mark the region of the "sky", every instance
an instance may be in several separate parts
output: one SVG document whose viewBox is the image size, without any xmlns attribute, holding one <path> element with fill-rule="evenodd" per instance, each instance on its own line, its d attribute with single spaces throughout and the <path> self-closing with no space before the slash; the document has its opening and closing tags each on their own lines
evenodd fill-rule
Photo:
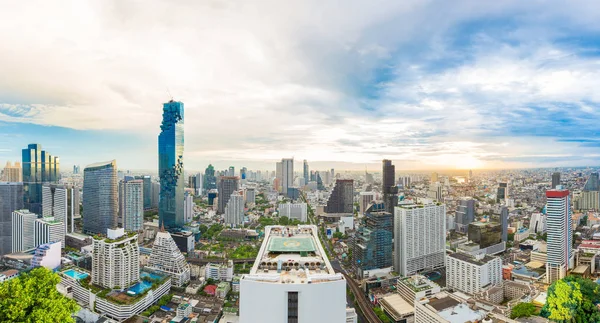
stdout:
<svg viewBox="0 0 600 323">
<path fill-rule="evenodd" d="M 185 169 L 203 170 L 209 162 L 218 168 L 246 166 L 251 169 L 274 169 L 274 161 L 284 158 L 307 159 L 314 168 L 379 169 L 382 158 L 392 159 L 398 169 L 562 167 L 600 165 L 600 5 L 595 1 L 352 1 L 280 1 L 192 0 L 0 1 L 0 43 L 0 164 L 20 160 L 20 150 L 30 143 L 38 143 L 61 159 L 62 168 L 115 159 L 120 169 L 156 169 L 162 104 L 172 98 L 185 103 Z"/>
</svg>

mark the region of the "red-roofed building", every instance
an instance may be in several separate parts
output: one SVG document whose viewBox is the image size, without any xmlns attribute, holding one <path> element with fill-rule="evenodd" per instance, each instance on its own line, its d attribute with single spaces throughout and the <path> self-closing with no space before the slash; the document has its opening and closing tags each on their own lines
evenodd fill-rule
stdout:
<svg viewBox="0 0 600 323">
<path fill-rule="evenodd" d="M 204 292 L 209 295 L 214 296 L 216 293 L 217 286 L 215 285 L 208 285 L 204 288 Z"/>
<path fill-rule="evenodd" d="M 17 270 L 11 269 L 12 270 L 7 270 L 3 272 L 0 273 L 0 282 L 8 281 L 9 280 L 17 277 L 19 272 Z"/>
</svg>

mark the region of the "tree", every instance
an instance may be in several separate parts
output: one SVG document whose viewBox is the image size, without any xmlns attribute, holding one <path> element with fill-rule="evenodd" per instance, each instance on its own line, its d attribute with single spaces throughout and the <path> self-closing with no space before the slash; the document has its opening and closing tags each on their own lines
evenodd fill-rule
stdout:
<svg viewBox="0 0 600 323">
<path fill-rule="evenodd" d="M 391 320 L 384 312 L 380 307 L 374 307 L 373 309 L 375 313 L 378 317 L 383 323 L 389 323 L 393 322 Z"/>
<path fill-rule="evenodd" d="M 208 231 L 208 227 L 205 225 L 203 224 L 199 226 L 199 230 L 201 234 L 203 234 Z"/>
<path fill-rule="evenodd" d="M 555 321 L 565 321 L 574 317 L 582 303 L 583 299 L 579 284 L 576 282 L 567 282 L 563 280 L 558 280 L 549 287 L 548 292 L 547 301 L 541 313 L 548 318 Z"/>
<path fill-rule="evenodd" d="M 279 218 L 279 225 L 288 225 L 289 223 L 289 218 L 286 216 L 282 216 L 280 217 Z"/>
<path fill-rule="evenodd" d="M 333 234 L 333 238 L 340 239 L 342 239 L 344 235 L 340 232 L 338 232 L 340 231 L 336 232 Z"/>
<path fill-rule="evenodd" d="M 530 303 L 521 303 L 512 308 L 512 309 L 510 317 L 512 319 L 523 317 L 527 317 L 532 316 L 536 314 L 536 309 L 534 305 Z"/>
<path fill-rule="evenodd" d="M 51 271 L 43 267 L 38 267 L 11 280 L 0 284 L 0 322 L 76 322 L 72 315 L 80 309 L 75 301 L 65 297 L 57 291 L 56 286 L 60 281 L 60 277 Z"/>
</svg>

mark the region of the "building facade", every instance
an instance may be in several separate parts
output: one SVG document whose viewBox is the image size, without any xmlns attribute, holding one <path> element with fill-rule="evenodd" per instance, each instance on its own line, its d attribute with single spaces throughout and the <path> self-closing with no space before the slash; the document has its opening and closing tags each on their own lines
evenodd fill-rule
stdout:
<svg viewBox="0 0 600 323">
<path fill-rule="evenodd" d="M 60 167 L 59 158 L 42 149 L 41 145 L 37 144 L 29 144 L 28 147 L 22 150 L 22 176 L 24 192 L 24 207 L 37 214 L 42 214 L 42 187 L 43 183 L 57 183 L 60 175 Z"/>
<path fill-rule="evenodd" d="M 12 214 L 12 235 L 11 233 L 12 240 L 11 253 L 21 252 L 35 247 L 34 224 L 38 216 L 26 209 L 22 209 L 20 210 L 15 210 Z"/>
<path fill-rule="evenodd" d="M 468 225 L 475 220 L 475 201 L 472 199 L 461 199 L 459 203 L 457 210 L 455 214 L 455 229 L 460 232 L 465 233 L 467 232 Z"/>
<path fill-rule="evenodd" d="M 169 228 L 178 228 L 184 225 L 183 203 L 184 197 L 184 166 L 183 162 L 184 146 L 184 103 L 171 100 L 163 105 L 163 116 L 160 133 L 158 139 L 159 176 L 160 180 L 159 217 L 160 225 Z"/>
<path fill-rule="evenodd" d="M 65 228 L 65 233 L 73 233 L 75 229 L 75 218 L 80 217 L 80 200 L 79 189 L 77 186 L 57 185 L 51 184 L 42 186 L 42 217 L 53 217 L 55 220 L 63 223 Z"/>
<path fill-rule="evenodd" d="M 325 213 L 353 213 L 354 209 L 354 191 L 353 180 L 349 179 L 337 179 L 334 186 L 330 196 L 324 209 Z"/>
<path fill-rule="evenodd" d="M 354 234 L 353 254 L 353 258 L 357 276 L 363 278 L 365 277 L 364 273 L 370 270 L 388 268 L 393 266 L 392 253 L 393 255 L 393 242 L 394 216 L 387 212 L 367 211 L 361 220 L 361 224 Z"/>
<path fill-rule="evenodd" d="M 224 217 L 225 224 L 233 226 L 239 226 L 243 225 L 244 221 L 244 197 L 236 191 L 231 194 L 228 202 L 225 208 Z"/>
<path fill-rule="evenodd" d="M 293 158 L 289 159 L 282 159 L 282 193 L 286 196 L 288 196 L 288 190 L 293 187 L 294 179 L 294 162 Z"/>
<path fill-rule="evenodd" d="M 225 208 L 227 205 L 232 194 L 239 189 L 239 178 L 234 176 L 232 177 L 227 176 L 223 176 L 218 178 L 218 204 L 217 213 L 222 214 L 225 212 Z"/>
<path fill-rule="evenodd" d="M 461 253 L 454 253 L 447 256 L 446 281 L 447 287 L 469 294 L 479 293 L 492 286 L 499 285 L 502 281 L 502 259 L 498 257 L 493 257 L 485 255 L 473 256 Z"/>
<path fill-rule="evenodd" d="M 0 256 L 13 252 L 13 213 L 16 210 L 21 210 L 24 208 L 23 191 L 23 184 L 14 182 L 0 182 L 0 195 L 1 199 L 0 208 Z"/>
<path fill-rule="evenodd" d="M 546 279 L 548 283 L 552 283 L 557 280 L 564 278 L 566 274 L 573 257 L 572 248 L 572 226 L 569 191 L 564 189 L 556 189 L 546 191 L 547 203 L 546 207 L 547 225 L 547 254 L 548 254 L 546 270 L 547 269 Z"/>
<path fill-rule="evenodd" d="M 148 264 L 147 268 L 161 272 L 167 275 L 171 276 L 171 281 L 174 286 L 180 287 L 186 284 L 190 281 L 190 267 L 185 258 L 168 232 L 158 232 L 156 236 Z"/>
<path fill-rule="evenodd" d="M 130 286 L 140 280 L 140 270 L 138 238 L 137 234 L 126 234 L 122 228 L 114 230 L 109 229 L 107 232 L 108 238 L 93 239 L 92 282 L 93 283 L 106 288 L 125 288 Z"/>
<path fill-rule="evenodd" d="M 144 210 L 144 181 L 140 179 L 126 179 L 119 182 L 119 221 L 122 227 L 127 231 L 138 231 L 142 230 Z"/>
<path fill-rule="evenodd" d="M 22 182 L 22 170 L 20 162 L 16 162 L 13 166 L 9 160 L 2 171 L 0 178 L 0 181 L 5 182 Z"/>
<path fill-rule="evenodd" d="M 38 218 L 34 223 L 34 246 L 38 246 L 43 244 L 56 242 L 60 242 L 62 248 L 65 246 L 65 235 L 64 224 L 61 222 L 56 220 L 52 217 L 44 217 L 42 218 Z"/>
<path fill-rule="evenodd" d="M 93 164 L 87 166 L 84 170 L 83 199 L 83 230 L 86 233 L 99 234 L 106 234 L 106 230 L 117 227 L 118 211 L 118 190 L 117 171 L 116 160 Z"/>
<path fill-rule="evenodd" d="M 278 204 L 278 208 L 279 216 L 285 216 L 291 219 L 296 219 L 303 223 L 307 221 L 307 203 L 281 203 L 283 204 Z"/>
<path fill-rule="evenodd" d="M 391 160 L 384 159 L 382 162 L 382 190 L 383 194 L 384 204 L 386 208 L 385 211 L 389 213 L 394 214 L 394 209 L 398 204 L 398 189 L 395 183 L 395 166 L 393 165 Z"/>
</svg>

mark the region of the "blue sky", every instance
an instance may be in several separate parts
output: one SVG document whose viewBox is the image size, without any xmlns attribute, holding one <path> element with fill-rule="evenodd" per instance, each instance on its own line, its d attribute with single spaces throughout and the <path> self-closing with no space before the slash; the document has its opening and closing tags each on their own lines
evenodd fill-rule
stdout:
<svg viewBox="0 0 600 323">
<path fill-rule="evenodd" d="M 151 1 L 139 2 L 121 1 L 2 3 L 3 12 L 11 13 L 0 22 L 0 29 L 19 31 L 1 34 L 0 69 L 6 77 L 0 78 L 0 162 L 20 160 L 20 149 L 35 141 L 60 157 L 64 167 L 114 159 L 122 169 L 154 169 L 162 105 L 172 95 L 186 105 L 186 169 L 201 170 L 210 162 L 221 168 L 230 165 L 272 169 L 274 160 L 292 156 L 325 168 L 363 169 L 366 164 L 375 169 L 383 158 L 393 159 L 399 169 L 548 167 L 598 165 L 600 160 L 599 120 L 600 106 L 600 7 L 595 1 L 534 1 L 256 1 Z"/>
</svg>

